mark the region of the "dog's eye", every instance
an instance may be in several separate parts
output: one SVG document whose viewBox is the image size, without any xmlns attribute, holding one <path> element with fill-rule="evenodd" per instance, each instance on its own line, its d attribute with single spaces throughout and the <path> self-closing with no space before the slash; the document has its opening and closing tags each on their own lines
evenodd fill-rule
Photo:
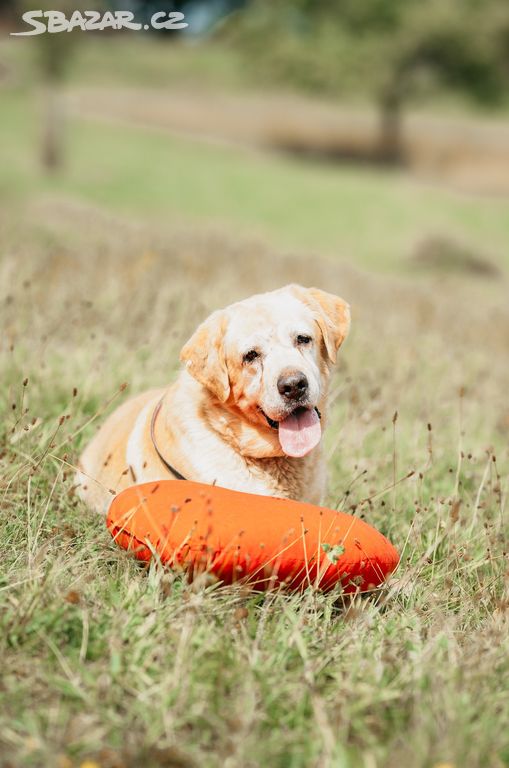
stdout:
<svg viewBox="0 0 509 768">
<path fill-rule="evenodd" d="M 246 363 L 250 363 L 254 361 L 255 359 L 259 357 L 259 352 L 256 350 L 254 348 L 243 355 L 243 362 Z"/>
<path fill-rule="evenodd" d="M 296 343 L 299 345 L 306 345 L 311 343 L 312 339 L 312 337 L 308 335 L 302 334 L 301 334 L 296 337 Z"/>
</svg>

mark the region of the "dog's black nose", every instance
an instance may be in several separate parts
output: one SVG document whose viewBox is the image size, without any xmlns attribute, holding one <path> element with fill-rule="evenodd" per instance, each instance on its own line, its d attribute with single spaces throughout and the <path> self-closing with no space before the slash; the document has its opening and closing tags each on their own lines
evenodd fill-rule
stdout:
<svg viewBox="0 0 509 768">
<path fill-rule="evenodd" d="M 278 391 L 282 396 L 288 400 L 300 401 L 306 397 L 309 385 L 306 377 L 302 372 L 296 371 L 289 373 L 283 373 L 279 378 L 277 382 Z"/>
</svg>

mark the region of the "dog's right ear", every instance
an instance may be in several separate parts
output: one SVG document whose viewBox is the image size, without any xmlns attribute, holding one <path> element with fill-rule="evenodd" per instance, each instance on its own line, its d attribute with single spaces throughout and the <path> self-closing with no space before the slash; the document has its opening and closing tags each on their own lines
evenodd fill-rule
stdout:
<svg viewBox="0 0 509 768">
<path fill-rule="evenodd" d="M 220 310 L 215 312 L 199 326 L 193 335 L 181 350 L 180 359 L 185 365 L 187 371 L 201 384 L 208 389 L 222 402 L 226 402 L 230 393 L 230 385 L 224 347 L 224 335 L 226 330 L 227 318 L 224 311 Z"/>
</svg>

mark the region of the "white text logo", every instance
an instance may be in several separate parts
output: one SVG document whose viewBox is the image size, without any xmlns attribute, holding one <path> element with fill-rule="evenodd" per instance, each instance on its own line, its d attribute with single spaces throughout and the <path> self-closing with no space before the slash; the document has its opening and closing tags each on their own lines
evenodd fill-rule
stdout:
<svg viewBox="0 0 509 768">
<path fill-rule="evenodd" d="M 168 12 L 160 11 L 155 13 L 151 16 L 150 23 L 143 24 L 135 21 L 133 12 L 127 11 L 107 11 L 102 15 L 96 11 L 74 11 L 68 19 L 62 11 L 52 10 L 46 11 L 37 10 L 25 12 L 22 16 L 22 20 L 33 28 L 22 32 L 12 32 L 11 35 L 20 36 L 30 36 L 51 33 L 69 32 L 78 29 L 85 31 L 102 31 L 108 29 L 118 30 L 123 29 L 135 30 L 135 31 L 152 29 L 159 30 L 176 30 L 185 28 L 189 25 L 184 21 L 184 14 L 179 12 Z"/>
</svg>

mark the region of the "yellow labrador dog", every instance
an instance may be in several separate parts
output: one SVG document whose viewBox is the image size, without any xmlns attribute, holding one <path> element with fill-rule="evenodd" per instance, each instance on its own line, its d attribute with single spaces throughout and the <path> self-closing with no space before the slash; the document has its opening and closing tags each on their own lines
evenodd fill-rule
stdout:
<svg viewBox="0 0 509 768">
<path fill-rule="evenodd" d="M 338 297 L 318 289 L 291 285 L 278 290 L 252 297 L 215 312 L 201 324 L 180 352 L 184 367 L 174 384 L 166 389 L 154 389 L 130 399 L 112 413 L 80 457 L 80 495 L 97 511 L 105 512 L 112 496 L 132 483 L 162 479 L 183 478 L 242 491 L 319 503 L 325 489 L 325 469 L 320 445 L 325 416 L 328 381 L 338 350 L 350 330 L 349 305 Z"/>
</svg>

